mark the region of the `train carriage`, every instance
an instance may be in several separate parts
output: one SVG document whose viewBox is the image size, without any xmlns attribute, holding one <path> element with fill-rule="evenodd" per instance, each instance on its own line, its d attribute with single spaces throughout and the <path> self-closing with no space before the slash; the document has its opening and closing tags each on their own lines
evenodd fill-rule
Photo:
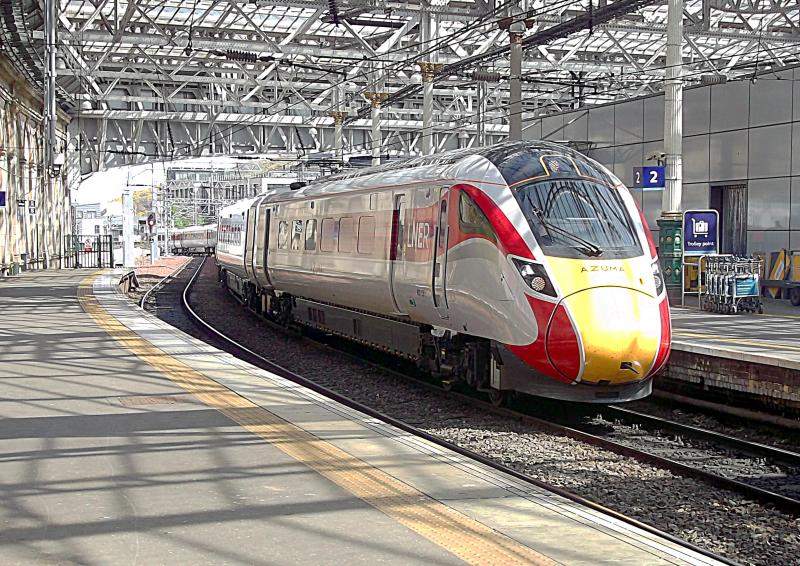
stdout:
<svg viewBox="0 0 800 566">
<path fill-rule="evenodd" d="M 192 255 L 213 255 L 217 241 L 217 225 L 213 224 L 199 226 L 194 226 L 178 229 L 174 229 L 169 233 L 170 247 L 171 252 L 175 254 Z"/>
<path fill-rule="evenodd" d="M 650 393 L 653 375 L 664 365 L 670 348 L 670 327 L 667 301 L 654 247 L 640 211 L 623 184 L 599 164 L 563 146 L 545 142 L 507 142 L 487 148 L 454 151 L 327 178 L 297 190 L 273 192 L 222 211 L 219 230 L 236 215 L 243 232 L 240 247 L 217 255 L 222 278 L 254 307 L 273 317 L 319 328 L 412 359 L 450 384 L 461 380 L 500 399 L 503 391 L 519 391 L 561 399 L 603 402 L 637 399 Z"/>
</svg>

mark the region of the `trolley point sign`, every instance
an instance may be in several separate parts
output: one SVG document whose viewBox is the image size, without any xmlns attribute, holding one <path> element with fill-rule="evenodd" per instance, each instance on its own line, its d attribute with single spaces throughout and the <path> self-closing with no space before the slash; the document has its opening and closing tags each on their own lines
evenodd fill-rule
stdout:
<svg viewBox="0 0 800 566">
<path fill-rule="evenodd" d="M 683 256 L 698 256 L 718 253 L 718 243 L 719 239 L 718 226 L 718 212 L 714 210 L 688 210 L 683 213 Z"/>
</svg>

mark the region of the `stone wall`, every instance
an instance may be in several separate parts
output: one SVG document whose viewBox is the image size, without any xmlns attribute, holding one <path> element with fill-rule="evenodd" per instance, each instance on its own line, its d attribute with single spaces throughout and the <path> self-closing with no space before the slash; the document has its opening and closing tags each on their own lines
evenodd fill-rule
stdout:
<svg viewBox="0 0 800 566">
<path fill-rule="evenodd" d="M 46 167 L 44 140 L 46 135 L 43 114 L 43 96 L 18 75 L 12 64 L 0 53 L 0 191 L 5 191 L 6 205 L 0 208 L 0 275 L 16 272 L 20 269 L 65 268 L 66 238 L 71 233 L 72 219 L 70 197 L 64 178 L 66 174 L 52 177 Z M 65 141 L 67 121 L 66 115 L 60 114 L 58 133 Z"/>
<path fill-rule="evenodd" d="M 800 369 L 762 363 L 751 360 L 714 356 L 677 349 L 673 349 L 668 365 L 656 379 L 655 386 L 661 389 L 716 402 L 747 408 L 754 408 L 788 416 L 800 414 Z"/>
</svg>

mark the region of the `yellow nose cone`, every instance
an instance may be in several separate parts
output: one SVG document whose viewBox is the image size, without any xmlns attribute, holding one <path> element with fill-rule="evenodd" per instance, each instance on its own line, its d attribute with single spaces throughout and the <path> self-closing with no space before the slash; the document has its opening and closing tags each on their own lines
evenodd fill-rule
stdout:
<svg viewBox="0 0 800 566">
<path fill-rule="evenodd" d="M 583 347 L 584 361 L 583 381 L 594 382 L 626 383 L 642 379 L 649 371 L 658 350 L 660 338 L 660 315 L 657 301 L 641 292 L 631 289 L 619 287 L 598 287 L 584 290 L 567 297 L 563 301 L 577 327 Z"/>
</svg>

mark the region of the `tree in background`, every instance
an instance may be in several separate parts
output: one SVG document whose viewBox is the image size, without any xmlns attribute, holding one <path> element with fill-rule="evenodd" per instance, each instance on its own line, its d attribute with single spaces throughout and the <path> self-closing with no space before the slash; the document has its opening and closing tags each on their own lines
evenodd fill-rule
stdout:
<svg viewBox="0 0 800 566">
<path fill-rule="evenodd" d="M 152 189 L 148 188 L 138 190 L 134 191 L 132 196 L 134 212 L 135 217 L 147 216 L 147 214 L 153 210 L 152 193 Z"/>
</svg>

